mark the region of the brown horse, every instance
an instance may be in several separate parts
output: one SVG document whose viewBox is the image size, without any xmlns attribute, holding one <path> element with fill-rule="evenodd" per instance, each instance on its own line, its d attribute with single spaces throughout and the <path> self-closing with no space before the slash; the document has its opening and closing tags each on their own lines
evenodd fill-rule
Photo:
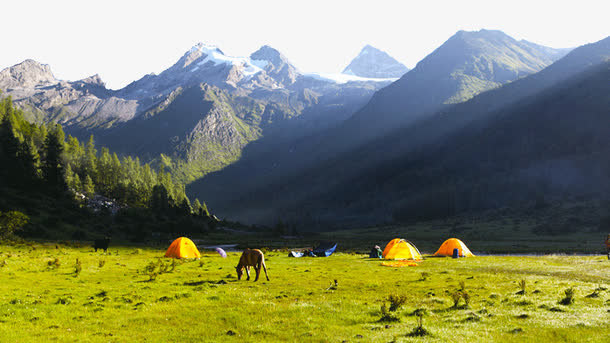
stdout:
<svg viewBox="0 0 610 343">
<path fill-rule="evenodd" d="M 267 280 L 268 282 L 269 280 L 263 254 L 261 250 L 255 249 L 245 249 L 240 258 L 238 265 L 236 268 L 238 279 L 240 281 L 243 274 L 243 270 L 245 266 L 247 276 L 247 280 L 250 280 L 250 274 L 249 272 L 250 266 L 253 266 L 256 272 L 256 277 L 254 281 L 258 280 L 260 275 L 261 267 L 264 269 Z"/>
</svg>

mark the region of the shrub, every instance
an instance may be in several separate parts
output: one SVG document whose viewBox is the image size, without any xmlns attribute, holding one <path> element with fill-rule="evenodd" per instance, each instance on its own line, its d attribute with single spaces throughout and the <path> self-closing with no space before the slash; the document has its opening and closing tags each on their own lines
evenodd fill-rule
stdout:
<svg viewBox="0 0 610 343">
<path fill-rule="evenodd" d="M 59 268 L 60 264 L 60 260 L 57 257 L 53 259 L 55 260 L 49 261 L 47 261 L 47 265 L 48 269 L 55 269 Z"/>
<path fill-rule="evenodd" d="M 384 302 L 381 306 L 381 314 L 382 316 L 379 321 L 382 322 L 392 322 L 400 320 L 395 312 L 406 303 L 407 299 L 406 295 L 389 295 L 387 299 L 389 303 L 389 308 Z"/>
<path fill-rule="evenodd" d="M 414 313 L 417 318 L 417 327 L 411 332 L 406 335 L 409 337 L 419 337 L 424 336 L 431 335 L 429 331 L 423 327 L 423 317 L 426 313 L 426 309 L 421 308 L 414 311 Z"/>
<path fill-rule="evenodd" d="M 390 295 L 389 297 L 388 295 L 388 300 L 390 303 L 389 311 L 394 312 L 396 311 L 406 303 L 407 299 L 408 298 L 404 295 Z"/>
<path fill-rule="evenodd" d="M 381 307 L 381 317 L 378 322 L 395 322 L 400 321 L 399 317 L 394 313 L 391 312 L 387 309 L 386 304 L 382 304 Z"/>
<path fill-rule="evenodd" d="M 0 238 L 5 238 L 10 236 L 16 231 L 21 230 L 29 221 L 29 217 L 26 215 L 18 211 L 0 212 Z"/>
<path fill-rule="evenodd" d="M 575 293 L 573 288 L 571 287 L 565 290 L 564 291 L 565 297 L 559 301 L 559 304 L 565 305 L 569 305 L 574 303 L 574 297 Z"/>
<path fill-rule="evenodd" d="M 606 290 L 608 290 L 604 287 L 599 286 L 590 294 L 585 297 L 590 298 L 597 298 L 599 297 L 601 292 Z M 1 263 L 0 266 L 2 266 Z"/>
<path fill-rule="evenodd" d="M 147 281 L 151 281 L 155 280 L 159 273 L 160 272 L 156 271 L 157 267 L 157 264 L 153 261 L 151 261 L 144 269 L 144 273 L 148 275 L 149 276 L 149 280 Z"/>
<path fill-rule="evenodd" d="M 161 274 L 173 272 L 175 270 L 177 263 L 173 258 L 171 263 L 164 263 L 162 259 L 158 259 L 156 263 L 152 261 L 145 267 L 143 273 L 149 276 L 149 281 L 155 280 L 157 276 Z"/>
</svg>

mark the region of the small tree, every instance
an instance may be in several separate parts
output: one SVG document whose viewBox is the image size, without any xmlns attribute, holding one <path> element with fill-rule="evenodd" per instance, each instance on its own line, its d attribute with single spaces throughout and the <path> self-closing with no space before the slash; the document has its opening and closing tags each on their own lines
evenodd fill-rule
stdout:
<svg viewBox="0 0 610 343">
<path fill-rule="evenodd" d="M 21 230 L 23 226 L 29 222 L 29 217 L 26 215 L 18 211 L 11 211 L 7 212 L 0 212 L 0 238 L 5 238 L 11 235 L 16 231 Z"/>
</svg>

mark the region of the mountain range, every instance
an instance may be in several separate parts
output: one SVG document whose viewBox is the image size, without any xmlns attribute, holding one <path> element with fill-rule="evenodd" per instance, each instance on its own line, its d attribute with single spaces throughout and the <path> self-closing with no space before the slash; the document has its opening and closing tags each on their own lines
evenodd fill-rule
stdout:
<svg viewBox="0 0 610 343">
<path fill-rule="evenodd" d="M 440 217 L 462 212 L 513 205 L 537 197 L 600 196 L 607 181 L 608 167 L 598 161 L 607 151 L 607 90 L 610 39 L 572 49 L 554 49 L 511 38 L 500 31 L 482 30 L 474 32 L 459 31 L 410 70 L 385 53 L 367 45 L 340 75 L 302 73 L 278 51 L 266 45 L 247 57 L 231 57 L 215 46 L 197 44 L 160 75 L 150 74 L 117 91 L 108 90 L 98 75 L 74 82 L 56 80 L 48 66 L 29 60 L 0 72 L 0 88 L 28 113 L 31 121 L 60 122 L 70 134 L 82 137 L 94 134 L 99 144 L 163 165 L 184 181 L 192 181 L 186 192 L 207 200 L 209 208 L 221 216 L 253 223 L 293 222 L 304 226 L 361 225 L 416 218 Z"/>
<path fill-rule="evenodd" d="M 465 87 L 471 87 L 476 94 L 497 88 L 502 84 L 509 86 L 524 75 L 541 70 L 566 54 L 569 50 L 554 50 L 538 46 L 537 50 L 531 51 L 531 44 L 517 41 L 498 31 L 481 30 L 477 32 L 458 32 L 397 81 L 377 92 L 368 103 L 339 125 L 291 144 L 288 149 L 272 149 L 263 154 L 245 154 L 239 162 L 192 184 L 190 190 L 196 193 L 212 195 L 212 205 L 222 213 L 244 219 L 280 217 L 277 213 L 270 213 L 274 199 L 286 204 L 291 197 L 296 202 L 305 201 L 306 195 L 315 192 L 325 192 L 336 184 L 367 168 L 374 168 L 379 161 L 392 158 L 409 147 L 409 138 L 394 132 L 426 118 L 443 109 L 452 107 L 459 94 L 464 94 Z M 486 73 L 481 73 L 483 60 L 485 65 L 497 66 Z M 491 105 L 500 105 L 505 100 L 499 98 Z M 252 199 L 252 203 L 265 204 L 259 207 L 251 205 L 248 199 Z M 471 84 L 463 80 L 478 80 Z M 245 203 L 234 206 L 239 200 Z M 522 92 L 528 94 L 530 89 Z"/>
<path fill-rule="evenodd" d="M 83 138 L 94 133 L 97 142 L 121 153 L 136 153 L 148 160 L 154 160 L 175 172 L 184 181 L 190 181 L 238 160 L 244 146 L 271 131 L 280 131 L 287 125 L 291 127 L 291 136 L 330 126 L 346 117 L 358 107 L 364 104 L 376 90 L 390 83 L 393 79 L 371 79 L 349 75 L 337 77 L 302 73 L 287 60 L 280 52 L 269 46 L 264 46 L 246 58 L 228 56 L 217 47 L 199 43 L 186 52 L 176 63 L 158 75 L 149 74 L 117 91 L 108 90 L 98 75 L 74 82 L 56 80 L 49 66 L 28 60 L 0 72 L 0 89 L 12 96 L 16 105 L 26 109 L 30 120 L 40 122 L 57 122 L 63 125 L 68 133 Z M 299 117 L 299 123 L 295 125 L 289 120 Z"/>
</svg>

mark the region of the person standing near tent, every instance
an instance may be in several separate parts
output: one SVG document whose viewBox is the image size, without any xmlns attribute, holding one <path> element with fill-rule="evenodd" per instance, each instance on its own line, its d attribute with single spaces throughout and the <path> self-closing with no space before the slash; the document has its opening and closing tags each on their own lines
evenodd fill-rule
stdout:
<svg viewBox="0 0 610 343">
<path fill-rule="evenodd" d="M 607 256 L 610 261 L 610 235 L 609 233 L 605 241 L 606 248 L 607 252 Z"/>
<path fill-rule="evenodd" d="M 369 252 L 369 257 L 372 258 L 379 258 L 379 259 L 383 258 L 382 253 L 382 252 L 381 248 L 377 245 L 375 245 L 372 249 L 370 253 Z"/>
</svg>

